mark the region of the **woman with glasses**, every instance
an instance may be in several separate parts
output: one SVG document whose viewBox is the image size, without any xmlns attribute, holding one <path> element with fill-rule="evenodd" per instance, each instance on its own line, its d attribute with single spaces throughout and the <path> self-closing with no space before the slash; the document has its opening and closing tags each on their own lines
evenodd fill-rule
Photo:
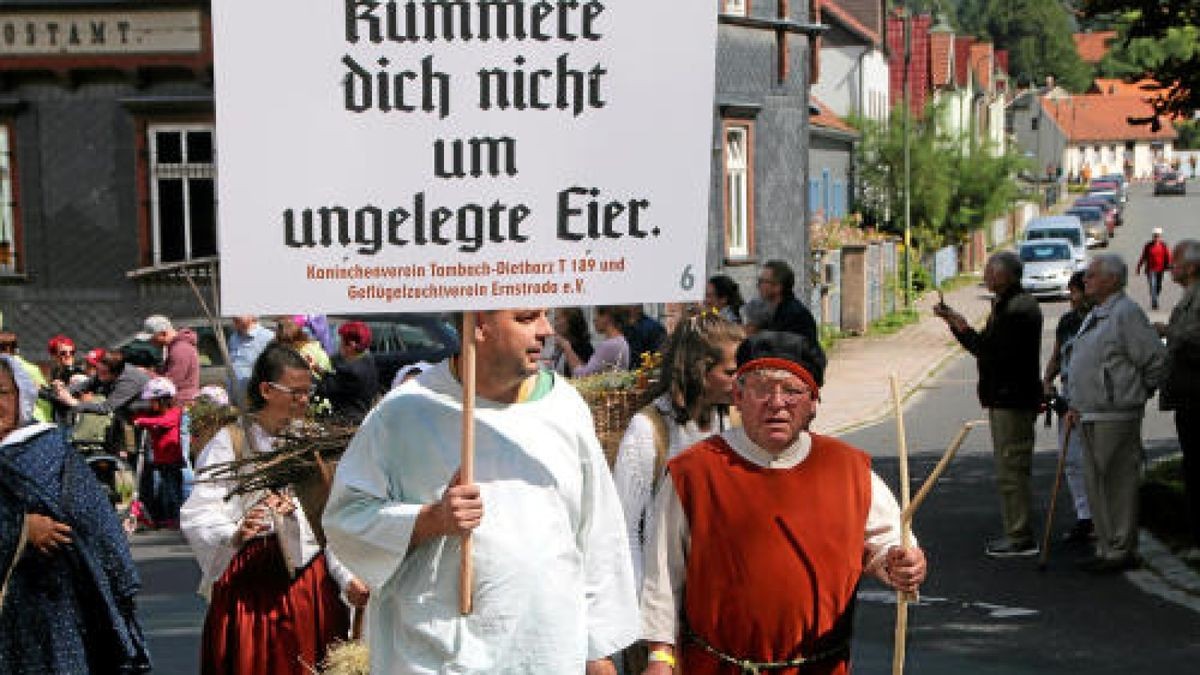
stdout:
<svg viewBox="0 0 1200 675">
<path fill-rule="evenodd" d="M 60 424 L 70 423 L 70 409 L 52 397 L 54 383 L 59 382 L 69 385 L 75 375 L 83 374 L 83 368 L 76 362 L 76 347 L 73 341 L 65 335 L 59 334 L 49 340 L 47 350 L 51 359 L 50 380 L 52 389 L 46 390 L 45 397 L 50 398 L 54 408 L 54 420 Z"/>
<path fill-rule="evenodd" d="M 210 601 L 201 642 L 201 675 L 250 674 L 264 673 L 301 675 L 322 661 L 331 642 L 345 638 L 349 624 L 348 611 L 338 595 L 342 591 L 353 606 L 365 607 L 368 589 L 319 544 L 300 505 L 287 493 L 272 492 L 226 498 L 229 483 L 198 482 L 181 511 L 181 526 L 202 570 L 200 593 Z M 247 399 L 251 411 L 246 424 L 233 424 L 218 432 L 200 454 L 195 465 L 198 473 L 206 467 L 274 448 L 280 434 L 290 425 L 305 418 L 312 390 L 312 379 L 308 362 L 295 350 L 273 343 L 257 358 L 248 384 Z"/>
<path fill-rule="evenodd" d="M 0 635 L 0 673 L 142 673 L 150 670 L 144 637 L 136 619 L 134 601 L 141 584 L 124 533 L 107 496 L 84 461 L 53 425 L 32 421 L 32 411 L 37 395 L 35 385 L 10 355 L 0 356 Z"/>
<path fill-rule="evenodd" d="M 47 349 L 52 361 L 50 371 L 51 381 L 56 380 L 68 383 L 73 375 L 82 373 L 84 369 L 76 362 L 76 347 L 73 341 L 67 336 L 60 334 L 52 338 L 48 343 Z"/>
</svg>

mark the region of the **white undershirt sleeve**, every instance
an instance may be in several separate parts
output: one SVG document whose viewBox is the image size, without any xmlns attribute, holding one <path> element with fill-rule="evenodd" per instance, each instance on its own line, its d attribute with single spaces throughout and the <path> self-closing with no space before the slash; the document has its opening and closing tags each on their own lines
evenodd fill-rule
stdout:
<svg viewBox="0 0 1200 675">
<path fill-rule="evenodd" d="M 690 548 L 690 532 L 686 516 L 670 476 L 663 479 L 655 498 L 654 519 L 649 529 L 645 552 L 646 565 L 641 598 L 641 638 L 646 641 L 676 644 L 679 617 L 682 613 L 688 552 Z"/>
</svg>

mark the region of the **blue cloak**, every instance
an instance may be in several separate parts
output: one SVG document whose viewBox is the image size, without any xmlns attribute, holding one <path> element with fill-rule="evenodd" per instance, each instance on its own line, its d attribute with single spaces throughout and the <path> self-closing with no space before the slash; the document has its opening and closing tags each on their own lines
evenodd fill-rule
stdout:
<svg viewBox="0 0 1200 675">
<path fill-rule="evenodd" d="M 0 605 L 0 675 L 121 674 L 149 672 L 150 664 L 143 634 L 135 616 L 134 597 L 141 586 L 124 531 L 106 495 L 93 473 L 59 430 L 51 428 L 0 447 L 0 582 L 7 571 L 10 575 Z M 72 527 L 72 542 L 45 556 L 28 545 L 18 554 L 19 541 L 26 513 L 42 514 Z"/>
</svg>

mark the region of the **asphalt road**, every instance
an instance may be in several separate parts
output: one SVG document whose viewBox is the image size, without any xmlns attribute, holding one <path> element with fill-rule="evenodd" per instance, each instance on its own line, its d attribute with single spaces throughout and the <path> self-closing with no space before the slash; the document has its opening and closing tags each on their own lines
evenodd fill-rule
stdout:
<svg viewBox="0 0 1200 675">
<path fill-rule="evenodd" d="M 992 560 L 983 555 L 984 541 L 1001 533 L 988 430 L 974 430 L 948 473 L 916 516 L 915 531 L 930 557 L 931 573 L 918 606 L 909 609 L 908 672 L 924 675 L 978 674 L 1197 672 L 1200 661 L 1200 614 L 1143 592 L 1126 576 L 1094 577 L 1076 570 L 1073 562 L 1089 554 L 1086 546 L 1054 545 L 1047 571 L 1038 572 L 1034 560 Z M 952 361 L 905 405 L 913 485 L 920 485 L 963 422 L 984 417 L 976 398 L 974 359 L 964 356 Z M 1164 227 L 1167 242 L 1200 235 L 1200 193 L 1181 197 L 1153 197 L 1146 186 L 1136 188 L 1126 211 L 1126 221 L 1108 250 L 1123 256 L 1132 269 L 1153 226 Z M 855 672 L 882 673 L 890 670 L 895 611 L 893 595 L 874 582 L 865 582 L 860 593 L 855 642 Z M 894 420 L 889 419 L 846 436 L 847 440 L 871 451 L 877 470 L 893 486 L 898 485 Z M 1039 424 L 1034 476 L 1036 531 L 1041 532 L 1057 459 L 1054 434 Z M 1151 404 L 1142 432 L 1151 458 L 1177 447 L 1172 419 Z M 1043 361 L 1048 357 L 1057 320 L 1066 308 L 1066 302 L 1042 302 L 1045 319 Z M 1161 311 L 1149 313 L 1152 321 L 1165 321 L 1180 292 L 1172 283 L 1161 296 Z M 1059 532 L 1075 520 L 1063 488 L 1055 517 Z M 1145 278 L 1133 277 L 1128 288 L 1132 297 L 1148 309 L 1149 299 Z"/>
<path fill-rule="evenodd" d="M 1200 615 L 1147 594 L 1122 577 L 1095 578 L 1074 570 L 1072 562 L 1088 553 L 1083 547 L 1056 547 L 1047 570 L 1039 573 L 1031 560 L 995 561 L 982 556 L 984 540 L 999 533 L 998 501 L 994 490 L 990 444 L 985 427 L 970 435 L 954 465 L 917 515 L 916 530 L 921 543 L 929 552 L 932 572 L 919 604 L 910 609 L 908 672 L 924 675 L 1085 673 L 1192 673 L 1200 662 Z M 158 673 L 189 675 L 198 672 L 197 656 L 204 605 L 194 594 L 199 574 L 189 550 L 175 534 L 155 533 L 135 536 L 134 552 L 145 581 L 139 604 Z M 975 396 L 975 370 L 970 358 L 952 360 L 905 405 L 914 485 L 919 484 L 964 421 L 982 417 Z M 1133 264 L 1153 225 L 1166 227 L 1168 241 L 1200 234 L 1200 186 L 1186 197 L 1150 197 L 1148 187 L 1137 188 L 1126 211 L 1126 223 L 1109 248 Z M 894 597 L 870 580 L 861 588 L 855 640 L 855 672 L 868 674 L 890 672 Z M 872 452 L 881 475 L 894 486 L 898 483 L 892 419 L 849 434 L 847 440 Z M 1055 468 L 1054 436 L 1040 427 L 1034 470 L 1039 529 Z M 1170 418 L 1152 411 L 1143 430 L 1152 454 L 1160 454 L 1175 441 Z M 1066 303 L 1044 303 L 1047 357 L 1054 327 Z M 1164 292 L 1162 307 L 1151 319 L 1164 320 L 1180 293 L 1173 285 Z M 1145 306 L 1149 305 L 1144 279 L 1133 278 L 1130 294 Z M 1057 522 L 1066 527 L 1073 519 L 1064 497 L 1057 511 Z"/>
</svg>

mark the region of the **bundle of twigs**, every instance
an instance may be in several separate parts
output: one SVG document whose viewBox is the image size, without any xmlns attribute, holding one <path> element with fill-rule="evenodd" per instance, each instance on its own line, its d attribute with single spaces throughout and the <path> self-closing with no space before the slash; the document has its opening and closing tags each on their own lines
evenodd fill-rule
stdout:
<svg viewBox="0 0 1200 675">
<path fill-rule="evenodd" d="M 335 467 L 357 430 L 357 426 L 332 421 L 323 423 L 305 422 L 290 426 L 277 436 L 279 443 L 272 449 L 250 453 L 232 461 L 209 466 L 199 472 L 198 480 L 227 482 L 231 484 L 226 500 L 238 495 L 254 494 L 290 488 L 299 500 L 313 533 L 322 546 L 326 542 L 321 519 L 328 497 Z"/>
<path fill-rule="evenodd" d="M 245 457 L 209 466 L 199 471 L 198 480 L 228 482 L 231 486 L 227 498 L 264 491 L 277 490 L 300 483 L 322 472 L 323 468 L 335 464 L 347 447 L 357 430 L 356 426 L 332 422 L 322 423 L 306 422 L 286 428 L 278 437 L 279 443 L 272 449 L 249 453 Z"/>
</svg>

